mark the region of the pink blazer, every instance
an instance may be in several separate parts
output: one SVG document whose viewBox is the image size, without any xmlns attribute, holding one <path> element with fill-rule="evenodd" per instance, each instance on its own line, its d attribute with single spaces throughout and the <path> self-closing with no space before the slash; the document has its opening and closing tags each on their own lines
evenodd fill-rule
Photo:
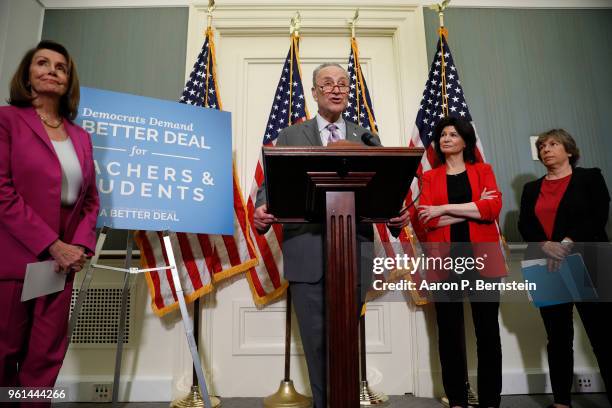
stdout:
<svg viewBox="0 0 612 408">
<path fill-rule="evenodd" d="M 60 229 L 61 187 L 62 182 L 61 167 L 54 149 L 40 120 L 32 107 L 23 108 L 12 106 L 2 106 L 0 110 L 0 260 L 0 279 L 23 279 L 27 263 L 36 262 L 48 257 L 46 250 L 59 237 Z M 64 235 L 60 238 L 65 242 L 86 247 L 89 253 L 93 253 L 95 242 L 95 229 L 99 205 L 98 193 L 96 187 L 91 140 L 87 132 L 75 124 L 65 121 L 64 126 L 73 144 L 81 165 L 83 180 L 79 196 L 65 222 Z"/>
</svg>

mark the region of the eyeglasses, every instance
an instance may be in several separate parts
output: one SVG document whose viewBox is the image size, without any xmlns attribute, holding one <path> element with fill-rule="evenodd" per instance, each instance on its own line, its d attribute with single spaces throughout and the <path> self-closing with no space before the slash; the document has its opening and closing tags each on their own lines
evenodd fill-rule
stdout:
<svg viewBox="0 0 612 408">
<path fill-rule="evenodd" d="M 325 84 L 321 85 L 317 85 L 317 86 L 324 94 L 332 93 L 335 88 L 338 88 L 338 92 L 345 94 L 349 92 L 350 86 L 345 84 Z"/>
</svg>

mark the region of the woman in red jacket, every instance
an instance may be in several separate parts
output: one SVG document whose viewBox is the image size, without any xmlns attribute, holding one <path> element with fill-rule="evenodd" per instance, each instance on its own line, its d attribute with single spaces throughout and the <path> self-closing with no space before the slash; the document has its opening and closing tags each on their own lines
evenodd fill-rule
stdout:
<svg viewBox="0 0 612 408">
<path fill-rule="evenodd" d="M 434 130 L 435 149 L 441 165 L 425 173 L 422 180 L 422 191 L 419 201 L 419 218 L 426 230 L 426 242 L 449 243 L 450 254 L 453 259 L 469 257 L 475 258 L 486 255 L 487 260 L 484 268 L 476 268 L 429 271 L 426 280 L 452 282 L 481 280 L 490 283 L 498 282 L 506 273 L 499 243 L 499 233 L 496 221 L 502 206 L 501 197 L 490 164 L 476 163 L 476 133 L 469 121 L 460 118 L 446 117 L 439 122 Z M 439 350 L 444 387 L 451 407 L 467 407 L 465 340 L 463 308 L 464 290 L 433 291 L 437 318 Z M 498 407 L 500 403 L 501 383 L 501 347 L 498 318 L 499 306 L 499 291 L 479 291 L 470 289 L 468 293 L 471 304 L 477 341 L 479 402 L 481 407 Z M 480 245 L 464 244 L 472 242 Z"/>
</svg>

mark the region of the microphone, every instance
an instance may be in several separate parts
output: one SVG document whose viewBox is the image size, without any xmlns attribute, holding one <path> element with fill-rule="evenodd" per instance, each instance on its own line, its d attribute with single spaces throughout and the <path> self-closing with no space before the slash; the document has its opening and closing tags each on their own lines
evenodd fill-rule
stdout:
<svg viewBox="0 0 612 408">
<path fill-rule="evenodd" d="M 368 146 L 371 146 L 382 147 L 382 145 L 379 140 L 377 136 L 374 135 L 368 131 L 365 131 L 361 136 L 361 138 L 362 142 Z"/>
</svg>

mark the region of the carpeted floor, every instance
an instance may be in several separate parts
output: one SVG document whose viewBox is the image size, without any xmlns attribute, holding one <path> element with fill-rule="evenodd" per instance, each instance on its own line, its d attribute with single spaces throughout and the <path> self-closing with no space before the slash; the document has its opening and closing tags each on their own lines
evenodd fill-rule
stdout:
<svg viewBox="0 0 612 408">
<path fill-rule="evenodd" d="M 503 396 L 502 401 L 501 408 L 546 408 L 552 401 L 551 395 L 536 395 L 522 396 Z M 423 398 L 417 398 L 410 396 L 390 396 L 390 402 L 385 408 L 441 408 L 442 404 L 435 400 Z M 573 408 L 612 408 L 608 402 L 605 394 L 582 394 L 573 396 Z M 260 408 L 264 406 L 261 398 L 223 398 L 221 408 Z M 127 403 L 119 405 L 123 408 L 164 408 L 168 407 L 169 403 L 149 402 Z M 110 407 L 110 404 L 90 403 L 64 403 L 52 405 L 57 408 L 78 408 L 95 407 L 99 408 Z"/>
</svg>

